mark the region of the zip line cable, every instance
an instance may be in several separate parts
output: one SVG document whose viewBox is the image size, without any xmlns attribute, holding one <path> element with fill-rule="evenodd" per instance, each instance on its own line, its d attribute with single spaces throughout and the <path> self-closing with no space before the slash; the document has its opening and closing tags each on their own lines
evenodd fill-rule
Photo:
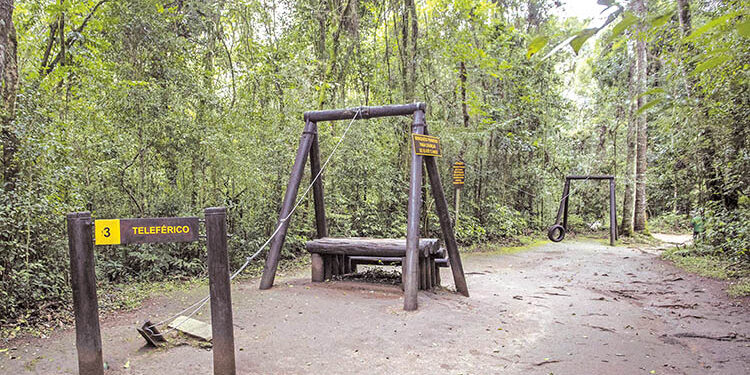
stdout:
<svg viewBox="0 0 750 375">
<path fill-rule="evenodd" d="M 283 225 L 292 215 L 303 201 L 306 199 L 307 195 L 313 186 L 318 180 L 334 155 L 342 143 L 351 127 L 361 112 L 361 107 L 359 107 L 342 134 L 331 152 L 319 170 L 291 210 L 288 215 L 279 219 L 279 222 L 275 230 L 271 235 L 258 249 L 255 253 L 247 257 L 245 261 L 230 277 L 230 281 L 234 279 L 244 271 L 249 265 L 268 245 L 280 230 Z M 171 320 L 192 309 L 194 310 L 186 316 L 189 318 L 196 314 L 210 299 L 210 294 L 177 313 L 159 322 L 152 324 L 144 328 L 150 331 L 149 333 L 155 336 L 162 336 L 176 329 L 188 320 L 186 319 L 164 332 L 157 334 L 152 331 L 151 328 L 158 327 Z"/>
</svg>

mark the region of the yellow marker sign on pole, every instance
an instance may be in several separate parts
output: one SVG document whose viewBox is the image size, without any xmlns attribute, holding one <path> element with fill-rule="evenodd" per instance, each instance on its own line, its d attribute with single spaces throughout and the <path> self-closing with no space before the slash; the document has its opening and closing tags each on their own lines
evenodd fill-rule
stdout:
<svg viewBox="0 0 750 375">
<path fill-rule="evenodd" d="M 113 219 L 109 220 L 95 220 L 95 237 L 96 245 L 116 245 L 121 244 L 120 225 L 120 219 Z"/>
</svg>

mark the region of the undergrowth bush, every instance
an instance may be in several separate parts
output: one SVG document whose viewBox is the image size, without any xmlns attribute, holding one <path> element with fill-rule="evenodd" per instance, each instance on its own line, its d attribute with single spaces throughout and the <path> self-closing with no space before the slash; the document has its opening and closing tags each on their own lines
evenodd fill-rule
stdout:
<svg viewBox="0 0 750 375">
<path fill-rule="evenodd" d="M 750 267 L 750 199 L 744 195 L 739 201 L 739 208 L 732 210 L 726 210 L 709 205 L 704 214 L 705 230 L 696 240 L 696 249 L 701 252 L 720 256 L 739 263 L 746 267 Z"/>
<path fill-rule="evenodd" d="M 677 233 L 683 233 L 692 231 L 690 219 L 687 215 L 673 212 L 669 212 L 655 217 L 649 218 L 648 224 L 652 232 Z"/>
</svg>

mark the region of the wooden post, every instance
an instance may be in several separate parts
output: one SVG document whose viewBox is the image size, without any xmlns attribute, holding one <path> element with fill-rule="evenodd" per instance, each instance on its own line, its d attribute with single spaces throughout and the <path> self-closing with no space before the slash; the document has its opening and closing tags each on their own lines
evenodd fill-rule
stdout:
<svg viewBox="0 0 750 375">
<path fill-rule="evenodd" d="M 308 122 L 313 132 L 310 150 L 311 181 L 313 184 L 313 196 L 317 234 L 317 238 L 328 237 L 328 230 L 326 221 L 325 212 L 322 175 L 315 179 L 321 169 L 319 149 L 319 141 L 316 122 Z M 325 269 L 323 257 L 319 254 L 311 253 L 312 271 L 312 282 L 321 282 L 325 280 Z"/>
<path fill-rule="evenodd" d="M 314 122 L 310 122 L 313 133 L 310 151 L 311 181 L 313 184 L 313 197 L 314 203 L 317 234 L 318 238 L 328 237 L 328 229 L 326 221 L 324 200 L 323 179 L 322 173 L 316 181 L 315 178 L 320 172 L 321 168 L 319 149 L 319 140 L 317 130 L 317 124 Z"/>
<path fill-rule="evenodd" d="M 433 290 L 434 286 L 433 277 L 434 265 L 432 256 L 431 255 L 426 258 L 425 259 L 425 269 L 427 277 L 427 289 L 432 290 Z"/>
<path fill-rule="evenodd" d="M 405 273 L 404 282 L 404 310 L 411 311 L 418 309 L 419 265 L 419 257 L 418 250 L 420 217 L 421 195 L 422 167 L 422 156 L 416 154 L 413 147 L 410 147 L 411 151 L 410 180 L 407 215 L 406 251 L 403 269 Z M 412 129 L 412 134 L 424 134 L 425 122 L 424 118 L 425 116 L 423 109 L 414 110 Z"/>
<path fill-rule="evenodd" d="M 327 255 L 323 255 L 324 280 L 330 280 L 332 277 L 334 273 L 333 272 L 333 266 L 332 261 L 333 255 L 325 254 Z"/>
<path fill-rule="evenodd" d="M 448 206 L 442 186 L 435 157 L 426 157 L 425 160 L 426 167 L 429 177 L 432 193 L 435 200 L 435 205 L 439 220 L 447 252 L 448 252 L 450 265 L 457 291 L 463 295 L 468 297 L 469 295 L 461 260 L 457 244 L 449 215 Z"/>
<path fill-rule="evenodd" d="M 281 209 L 279 222 L 281 227 L 272 240 L 271 245 L 264 267 L 263 273 L 260 284 L 260 289 L 267 289 L 272 288 L 280 256 L 280 252 L 285 240 L 285 236 L 291 219 L 280 222 L 289 215 L 294 205 L 307 157 L 309 151 L 312 143 L 315 127 L 313 122 L 307 121 L 299 143 L 299 146 Z"/>
<path fill-rule="evenodd" d="M 91 216 L 89 212 L 81 212 L 67 214 L 67 226 L 69 241 L 70 267 L 76 332 L 76 346 L 78 359 L 79 375 L 102 375 L 104 371 L 100 326 L 99 321 L 95 274 Z"/>
<path fill-rule="evenodd" d="M 213 369 L 215 375 L 232 375 L 236 373 L 231 294 L 231 284 L 227 250 L 226 207 L 214 207 L 205 209 L 207 243 L 209 283 L 213 353 Z"/>
<path fill-rule="evenodd" d="M 615 183 L 614 178 L 609 180 L 610 200 L 610 245 L 613 246 L 615 245 L 615 241 L 617 238 L 617 229 L 616 208 L 615 203 L 616 205 L 615 192 Z"/>
<path fill-rule="evenodd" d="M 563 193 L 563 200 L 561 203 L 563 210 L 563 214 L 562 225 L 566 232 L 569 230 L 567 223 L 568 219 L 568 207 L 569 199 L 570 183 L 570 179 L 566 178 Z"/>
<path fill-rule="evenodd" d="M 436 286 L 440 286 L 441 285 L 441 281 L 440 268 L 442 267 L 438 267 L 436 264 L 434 268 L 435 284 Z"/>
<path fill-rule="evenodd" d="M 325 277 L 324 263 L 323 258 L 320 254 L 315 253 L 311 253 L 311 278 L 312 282 L 320 282 L 324 281 Z"/>
</svg>

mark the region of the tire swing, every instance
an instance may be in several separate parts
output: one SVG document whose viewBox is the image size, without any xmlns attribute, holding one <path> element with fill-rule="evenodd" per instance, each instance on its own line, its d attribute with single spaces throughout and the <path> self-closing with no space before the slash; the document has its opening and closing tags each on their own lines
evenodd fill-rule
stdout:
<svg viewBox="0 0 750 375">
<path fill-rule="evenodd" d="M 548 233 L 548 237 L 551 241 L 555 242 L 559 242 L 563 240 L 565 236 L 565 229 L 562 225 L 558 224 L 555 224 L 549 228 Z"/>
<path fill-rule="evenodd" d="M 616 221 L 615 194 L 615 183 L 614 176 L 607 175 L 601 176 L 566 176 L 562 196 L 556 218 L 555 222 L 548 230 L 548 238 L 554 242 L 559 242 L 563 240 L 568 229 L 567 220 L 568 222 L 568 204 L 570 192 L 570 184 L 571 180 L 605 180 L 609 181 L 609 186 L 610 194 L 609 198 L 610 218 L 610 245 L 614 246 L 618 237 Z"/>
</svg>

